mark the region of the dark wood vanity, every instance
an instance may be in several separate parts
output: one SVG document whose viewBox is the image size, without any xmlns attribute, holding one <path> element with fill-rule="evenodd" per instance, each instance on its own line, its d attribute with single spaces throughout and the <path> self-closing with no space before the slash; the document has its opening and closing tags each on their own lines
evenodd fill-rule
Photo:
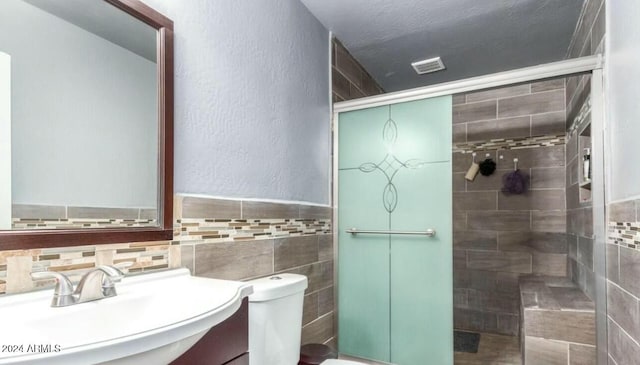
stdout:
<svg viewBox="0 0 640 365">
<path fill-rule="evenodd" d="M 171 363 L 171 365 L 249 365 L 248 340 L 248 298 L 245 298 L 237 312 L 226 320 L 211 329 L 191 348 L 185 353 Z"/>
</svg>

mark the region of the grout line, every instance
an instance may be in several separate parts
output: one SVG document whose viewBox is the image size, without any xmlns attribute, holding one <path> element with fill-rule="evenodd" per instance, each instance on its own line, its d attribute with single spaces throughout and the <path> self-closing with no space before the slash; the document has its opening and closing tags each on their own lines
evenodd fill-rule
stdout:
<svg viewBox="0 0 640 365">
<path fill-rule="evenodd" d="M 564 109 L 562 110 L 550 111 L 538 113 L 529 114 L 532 116 L 541 116 L 545 115 L 556 114 L 566 112 L 566 110 Z M 559 90 L 561 89 L 557 89 L 555 90 Z"/>
<path fill-rule="evenodd" d="M 560 90 L 562 90 L 562 88 L 555 88 L 557 89 L 546 90 L 528 94 L 519 95 L 502 97 L 497 99 L 498 101 L 511 99 L 520 98 L 532 95 L 545 94 L 557 93 Z"/>
<path fill-rule="evenodd" d="M 614 323 L 618 326 L 619 330 L 623 332 L 637 347 L 640 347 L 640 343 L 628 333 L 621 325 L 608 315 L 607 316 L 607 317 L 610 321 Z"/>
<path fill-rule="evenodd" d="M 453 125 L 460 124 L 468 124 L 482 122 L 494 121 L 498 120 L 498 118 L 495 118 L 491 119 L 486 119 L 472 120 L 456 123 L 452 123 Z"/>
<path fill-rule="evenodd" d="M 611 353 L 607 352 L 607 355 L 608 361 L 612 361 L 614 365 L 618 365 L 618 364 L 615 360 L 611 355 Z"/>
<path fill-rule="evenodd" d="M 637 296 L 627 290 L 623 287 L 616 283 L 610 280 L 607 280 L 607 282 L 614 286 L 615 286 L 619 289 L 635 299 L 636 299 L 636 301 L 640 300 Z"/>
<path fill-rule="evenodd" d="M 320 321 L 318 320 L 323 319 L 328 316 L 333 315 L 334 311 L 334 310 L 331 311 L 321 316 L 318 316 L 317 318 L 310 322 L 304 325 L 302 328 L 306 327 L 314 323 L 315 322 Z"/>
<path fill-rule="evenodd" d="M 616 204 L 622 203 L 630 201 L 640 200 L 640 195 L 633 195 L 635 196 L 626 197 L 619 200 L 612 201 L 608 202 L 609 207 L 610 206 Z M 637 217 L 636 218 L 637 220 Z"/>
</svg>

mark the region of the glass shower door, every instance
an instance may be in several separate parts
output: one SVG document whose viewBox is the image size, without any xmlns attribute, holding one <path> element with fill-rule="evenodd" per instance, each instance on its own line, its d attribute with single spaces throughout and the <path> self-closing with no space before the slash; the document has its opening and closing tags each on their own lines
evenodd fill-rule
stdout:
<svg viewBox="0 0 640 365">
<path fill-rule="evenodd" d="M 453 364 L 452 242 L 451 181 L 451 97 L 447 96 L 343 113 L 339 117 L 339 186 L 338 195 L 339 269 L 339 349 L 341 353 L 403 365 L 430 364 Z M 395 233 L 437 231 L 434 237 L 419 234 L 349 233 L 345 231 L 354 228 L 359 230 L 390 231 Z"/>
</svg>

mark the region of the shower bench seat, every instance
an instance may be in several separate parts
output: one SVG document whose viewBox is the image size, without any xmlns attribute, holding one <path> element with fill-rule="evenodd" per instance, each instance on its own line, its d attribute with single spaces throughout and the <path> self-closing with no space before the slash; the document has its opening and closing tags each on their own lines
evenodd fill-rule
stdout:
<svg viewBox="0 0 640 365">
<path fill-rule="evenodd" d="M 595 343 L 596 339 L 595 322 L 595 304 L 570 279 L 561 277 L 539 276 L 525 276 L 520 278 L 519 284 L 521 300 L 520 313 L 521 322 L 520 331 L 520 336 L 523 364 L 527 365 L 546 364 L 574 364 L 587 365 L 596 363 Z"/>
</svg>

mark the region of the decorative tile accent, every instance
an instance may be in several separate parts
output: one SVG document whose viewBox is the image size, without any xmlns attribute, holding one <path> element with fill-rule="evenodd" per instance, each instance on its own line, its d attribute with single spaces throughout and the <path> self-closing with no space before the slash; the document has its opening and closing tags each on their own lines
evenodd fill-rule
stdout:
<svg viewBox="0 0 640 365">
<path fill-rule="evenodd" d="M 23 229 L 66 229 L 134 227 L 157 226 L 157 210 L 153 208 L 118 208 L 96 207 L 86 207 L 51 205 L 12 204 L 12 228 L 18 230 Z"/>
<path fill-rule="evenodd" d="M 21 292 L 50 286 L 55 282 L 51 279 L 37 280 L 33 281 L 33 285 L 16 285 L 25 282 L 31 283 L 30 273 L 40 271 L 54 271 L 61 272 L 68 276 L 72 281 L 77 282 L 85 272 L 99 265 L 110 265 L 128 262 L 130 266 L 123 270 L 126 273 L 138 273 L 178 267 L 180 266 L 180 255 L 171 254 L 171 245 L 177 246 L 177 242 L 167 241 L 155 241 L 151 242 L 143 242 L 60 248 L 50 248 L 27 250 L 0 251 L 0 294 Z M 19 271 L 12 272 L 15 277 L 9 277 L 7 267 L 15 268 L 15 258 L 28 258 L 31 264 L 29 268 L 18 267 Z"/>
<path fill-rule="evenodd" d="M 269 239 L 273 238 L 320 234 L 331 234 L 331 223 L 329 219 L 193 219 L 185 218 L 177 221 L 176 228 L 179 233 L 174 237 L 184 243 L 210 243 L 231 241 Z"/>
<path fill-rule="evenodd" d="M 156 219 L 65 219 L 42 219 L 20 218 L 12 219 L 12 228 L 18 230 L 51 229 L 77 229 L 96 228 L 145 227 L 157 225 Z"/>
<path fill-rule="evenodd" d="M 529 137 L 492 139 L 493 140 L 485 141 L 462 143 L 455 143 L 453 147 L 453 152 L 469 153 L 493 150 L 509 150 L 533 148 L 550 146 L 565 145 L 565 134 L 560 135 L 549 135 Z"/>
<path fill-rule="evenodd" d="M 608 222 L 608 243 L 640 251 L 640 222 Z"/>
</svg>

